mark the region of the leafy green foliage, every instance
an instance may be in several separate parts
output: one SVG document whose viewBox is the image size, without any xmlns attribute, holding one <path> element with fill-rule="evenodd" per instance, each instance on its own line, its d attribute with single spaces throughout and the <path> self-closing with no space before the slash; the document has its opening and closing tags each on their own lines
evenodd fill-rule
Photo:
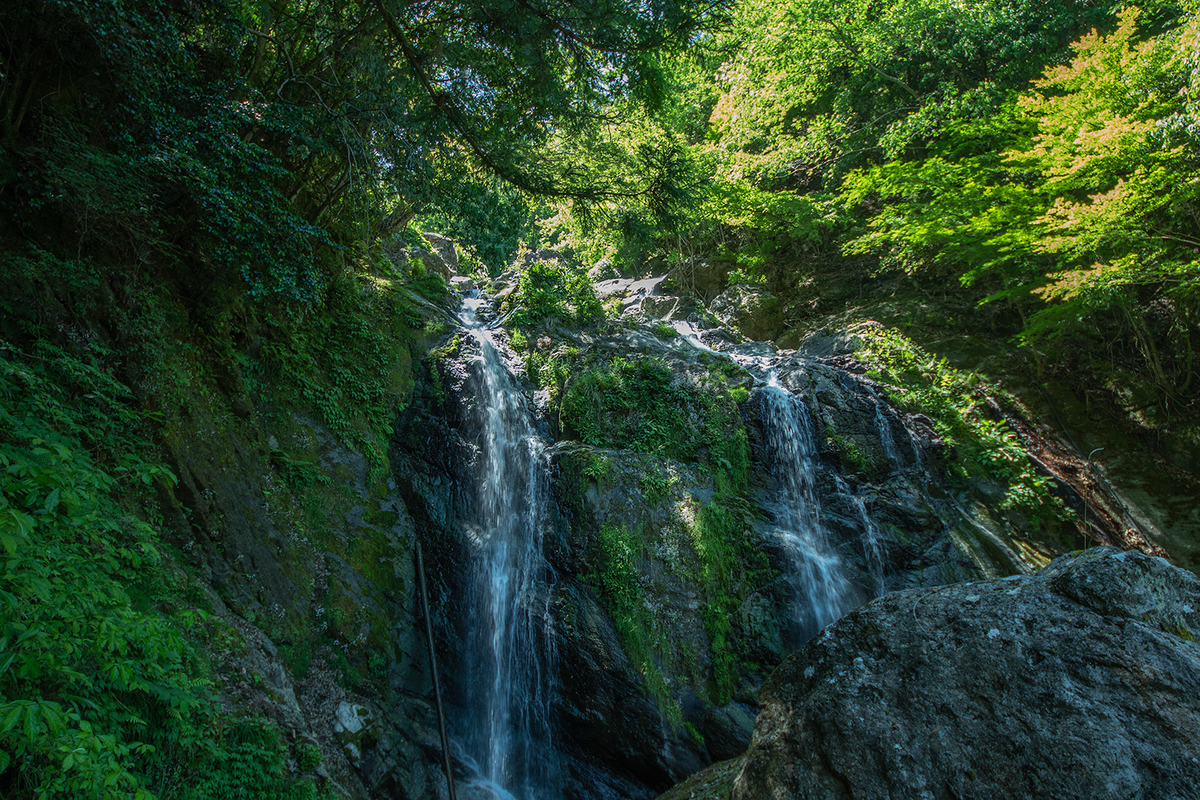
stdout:
<svg viewBox="0 0 1200 800">
<path fill-rule="evenodd" d="M 907 269 L 940 269 L 995 289 L 992 299 L 1009 299 L 1032 307 L 1025 336 L 1032 339 L 1103 333 L 1106 325 L 1136 342 L 1142 363 L 1166 397 L 1180 399 L 1194 378 L 1193 340 L 1200 310 L 1200 264 L 1194 251 L 1200 243 L 1200 187 L 1195 158 L 1198 125 L 1192 86 L 1196 20 L 1146 40 L 1137 39 L 1137 9 L 1127 9 L 1110 35 L 1088 34 L 1075 43 L 1071 63 L 1052 68 L 1029 91 L 1013 99 L 996 119 L 958 123 L 934 154 L 922 160 L 892 163 L 853 175 L 846 183 L 851 204 L 881 195 L 888 203 L 870 218 L 871 231 L 850 244 L 851 251 L 884 252 Z M 1164 339 L 1175 352 L 1163 353 Z"/>
<path fill-rule="evenodd" d="M 863 333 L 863 353 L 876 368 L 871 375 L 889 387 L 889 394 L 901 407 L 928 415 L 947 444 L 955 447 L 955 459 L 948 464 L 952 473 L 962 479 L 980 477 L 997 482 L 1006 489 L 1000 509 L 1020 511 L 1036 526 L 1047 528 L 1070 517 L 1071 513 L 1050 490 L 1051 480 L 1037 472 L 1017 437 L 1004 421 L 994 419 L 976 376 L 952 368 L 894 330 L 870 330 Z"/>
<path fill-rule="evenodd" d="M 775 289 L 788 289 L 798 266 L 830 257 L 844 236 L 858 230 L 857 210 L 836 201 L 843 175 L 856 168 L 907 160 L 940 143 L 954 124 L 992 117 L 1008 95 L 1061 56 L 1070 40 L 1091 26 L 1104 24 L 1115 3 L 1039 2 L 985 2 L 965 4 L 951 0 L 872 2 L 865 0 L 791 0 L 781 3 L 750 0 L 739 4 L 727 29 L 706 41 L 693 57 L 674 61 L 671 76 L 677 95 L 664 114 L 665 126 L 653 136 L 681 142 L 678 162 L 689 166 L 674 179 L 685 195 L 667 216 L 630 215 L 619 202 L 610 203 L 604 214 L 578 213 L 574 225 L 563 223 L 570 211 L 556 217 L 567 245 L 594 258 L 608 254 L 620 268 L 640 269 L 647 260 L 675 269 L 687 280 L 701 263 L 731 272 L 730 281 L 770 281 Z"/>
<path fill-rule="evenodd" d="M 515 308 L 508 320 L 510 324 L 520 327 L 536 327 L 553 320 L 574 327 L 584 327 L 602 321 L 605 317 L 604 309 L 586 272 L 580 268 L 558 261 L 535 261 L 521 273 L 514 298 Z"/>
<path fill-rule="evenodd" d="M 286 748 L 277 729 L 260 721 L 242 720 L 229 727 L 221 753 L 202 777 L 192 785 L 181 787 L 180 796 L 183 800 L 202 800 L 241 797 L 278 798 L 282 800 L 314 800 L 331 796 L 328 790 L 320 791 L 313 780 L 295 780 L 288 777 L 285 768 Z M 310 771 L 320 762 L 319 750 L 311 745 L 301 745 L 301 759 Z"/>
<path fill-rule="evenodd" d="M 417 216 L 413 224 L 425 231 L 437 231 L 451 238 L 467 252 L 460 254 L 460 271 L 466 273 L 463 264 L 473 260 L 482 266 L 482 272 L 496 275 L 511 261 L 512 255 L 523 247 L 536 248 L 541 240 L 536 226 L 537 204 L 528 195 L 497 179 L 473 174 L 459 161 L 439 162 L 439 185 L 442 191 L 430 197 L 421 214 Z"/>
<path fill-rule="evenodd" d="M 157 481 L 174 483 L 172 473 L 139 455 L 144 447 L 134 438 L 142 420 L 125 402 L 129 392 L 109 375 L 95 354 L 83 359 L 44 346 L 36 359 L 24 357 L 5 344 L 0 347 L 0 466 L 4 474 L 0 504 L 0 745 L 6 798 L 149 798 L 178 790 L 181 775 L 198 779 L 188 798 L 315 796 L 315 788 L 306 794 L 282 773 L 277 733 L 271 751 L 239 748 L 237 740 L 224 742 L 204 668 L 185 632 L 207 619 L 203 612 L 177 604 L 174 582 L 184 579 L 164 561 L 156 530 L 127 511 L 119 497 L 144 498 L 141 490 Z M 110 458 L 108 465 L 97 462 L 96 453 Z"/>
<path fill-rule="evenodd" d="M 365 275 L 343 283 L 329 297 L 323 313 L 300 324 L 287 324 L 264 349 L 261 360 L 243 359 L 253 378 L 279 395 L 314 409 L 328 428 L 343 441 L 362 450 L 376 467 L 386 463 L 385 454 L 396 412 L 407 400 L 413 386 L 411 345 L 421 318 L 404 285 L 393 279 Z M 441 276 L 433 276 L 442 292 L 446 285 Z"/>
<path fill-rule="evenodd" d="M 573 159 L 586 170 L 602 170 L 615 185 L 613 191 L 591 203 L 561 200 L 553 206 L 554 215 L 541 222 L 541 237 L 547 243 L 572 253 L 583 263 L 607 262 L 611 276 L 643 273 L 647 261 L 660 259 L 677 250 L 683 236 L 704 223 L 702 201 L 710 194 L 704 177 L 708 166 L 699 158 L 682 134 L 664 127 L 660 121 L 633 113 L 623 123 L 611 125 L 599 135 L 568 143 Z M 672 107 L 680 107 L 686 100 L 672 96 Z"/>
<path fill-rule="evenodd" d="M 649 4 L 615 0 L 542 9 L 504 0 L 411 6 L 391 1 L 248 4 L 59 0 L 7 4 L 0 13 L 0 27 L 23 33 L 0 44 L 5 80 L 0 86 L 0 175 L 5 213 L 23 237 L 61 258 L 86 251 L 109 269 L 166 277 L 218 304 L 241 296 L 292 310 L 315 302 L 347 269 L 347 258 L 400 231 L 417 216 L 464 236 L 493 263 L 501 263 L 517 240 L 532 237 L 530 195 L 596 199 L 646 190 L 607 180 L 596 149 L 586 171 L 563 141 L 595 133 L 621 101 L 629 114 L 657 99 L 660 51 L 683 47 L 700 27 L 716 21 L 721 5 L 695 0 L 656 0 Z"/>
<path fill-rule="evenodd" d="M 731 175 L 749 175 L 767 185 L 809 185 L 877 155 L 888 161 L 935 136 L 945 120 L 988 114 L 1009 88 L 1031 77 L 1078 32 L 1105 19 L 1106 5 L 1063 2 L 984 2 L 967 5 L 950 0 L 874 3 L 865 1 L 799 0 L 782 3 L 754 2 L 744 5 L 732 34 L 742 47 L 722 68 L 722 95 L 714 110 L 709 134 L 730 156 Z"/>
</svg>

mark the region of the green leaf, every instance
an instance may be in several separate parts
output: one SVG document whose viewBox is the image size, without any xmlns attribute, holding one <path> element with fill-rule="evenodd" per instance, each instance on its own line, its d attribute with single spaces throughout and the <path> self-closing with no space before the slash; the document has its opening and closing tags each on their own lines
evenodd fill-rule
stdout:
<svg viewBox="0 0 1200 800">
<path fill-rule="evenodd" d="M 23 512 L 11 508 L 7 510 L 7 515 L 0 515 L 0 520 L 12 519 L 12 524 L 16 529 L 18 535 L 23 537 L 27 536 L 33 532 L 36 522 L 33 517 Z"/>
</svg>

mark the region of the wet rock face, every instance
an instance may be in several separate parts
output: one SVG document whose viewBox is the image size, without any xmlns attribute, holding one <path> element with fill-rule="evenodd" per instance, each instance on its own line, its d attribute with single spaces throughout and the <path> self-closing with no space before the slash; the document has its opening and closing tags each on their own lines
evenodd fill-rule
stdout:
<svg viewBox="0 0 1200 800">
<path fill-rule="evenodd" d="M 753 742 L 733 783 L 732 800 L 800 798 L 912 797 L 1196 798 L 1200 773 L 1200 579 L 1157 558 L 1100 547 L 1076 556 L 1062 556 L 1036 575 L 890 594 L 846 616 L 782 665 L 764 687 Z"/>
<path fill-rule="evenodd" d="M 556 707 L 561 731 L 554 744 L 565 756 L 565 800 L 642 800 L 716 759 L 744 752 L 753 727 L 753 697 L 761 677 L 751 685 L 741 680 L 732 701 L 716 707 L 698 695 L 692 676 L 712 674 L 712 649 L 704 628 L 702 586 L 681 576 L 672 566 L 695 560 L 683 517 L 712 496 L 711 481 L 693 466 L 677 462 L 652 462 L 646 455 L 567 443 L 551 452 L 557 474 L 554 486 L 560 510 L 558 534 L 547 555 L 557 571 L 557 666 Z M 626 653 L 617 628 L 591 581 L 598 569 L 596 539 L 603 523 L 620 524 L 654 541 L 638 558 L 638 584 L 641 600 L 654 606 L 653 633 L 662 647 L 654 659 L 655 671 L 662 675 L 681 716 L 699 736 L 665 719 L 661 701 L 650 693 L 636 653 Z M 671 470 L 672 484 L 655 501 L 645 498 L 639 480 L 650 466 Z M 598 458 L 605 460 L 607 472 L 598 480 L 578 480 L 578 466 Z M 767 598 L 756 596 L 763 618 L 758 625 L 769 625 L 780 612 Z M 766 664 L 780 663 L 782 652 L 759 652 Z M 752 628 L 740 623 L 731 639 Z"/>
</svg>

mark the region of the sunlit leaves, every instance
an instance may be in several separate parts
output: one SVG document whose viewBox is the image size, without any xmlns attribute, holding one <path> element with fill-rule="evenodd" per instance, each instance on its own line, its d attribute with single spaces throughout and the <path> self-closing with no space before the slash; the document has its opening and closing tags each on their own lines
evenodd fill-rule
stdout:
<svg viewBox="0 0 1200 800">
<path fill-rule="evenodd" d="M 1111 33 L 1090 32 L 1075 43 L 1070 62 L 1052 67 L 1000 115 L 984 122 L 957 122 L 928 157 L 888 164 L 852 174 L 845 183 L 844 198 L 853 205 L 872 197 L 884 200 L 869 220 L 869 231 L 847 245 L 849 252 L 876 252 L 910 270 L 938 269 L 959 275 L 967 282 L 984 281 L 1000 297 L 1047 302 L 1030 317 L 1025 336 L 1062 335 L 1089 328 L 1091 315 L 1110 312 L 1133 335 L 1158 387 L 1172 396 L 1192 378 L 1190 332 L 1200 294 L 1200 129 L 1194 99 L 1196 19 L 1150 38 L 1139 35 L 1137 9 L 1126 9 Z M 1182 359 L 1162 355 L 1146 320 L 1151 307 L 1175 317 L 1165 335 L 1184 349 Z"/>
</svg>

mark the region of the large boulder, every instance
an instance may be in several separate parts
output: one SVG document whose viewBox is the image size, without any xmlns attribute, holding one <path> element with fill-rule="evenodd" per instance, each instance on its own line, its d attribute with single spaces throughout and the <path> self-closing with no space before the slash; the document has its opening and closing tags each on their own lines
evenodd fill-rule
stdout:
<svg viewBox="0 0 1200 800">
<path fill-rule="evenodd" d="M 454 241 L 448 237 L 435 233 L 427 232 L 422 234 L 423 238 L 428 242 L 433 250 L 443 263 L 450 275 L 457 273 L 459 265 L 457 251 Z"/>
<path fill-rule="evenodd" d="M 773 340 L 784 330 L 781 301 L 769 292 L 758 287 L 739 284 L 730 287 L 714 299 L 710 305 L 710 309 L 724 324 L 737 329 L 742 335 L 752 340 Z"/>
<path fill-rule="evenodd" d="M 764 686 L 752 743 L 732 784 L 731 800 L 986 797 L 1025 798 L 1198 798 L 1200 788 L 1200 579 L 1156 557 L 1101 547 L 1078 555 L 1060 557 L 1036 575 L 892 593 L 844 617 L 783 664 Z M 728 782 L 729 769 L 712 779 Z"/>
</svg>

